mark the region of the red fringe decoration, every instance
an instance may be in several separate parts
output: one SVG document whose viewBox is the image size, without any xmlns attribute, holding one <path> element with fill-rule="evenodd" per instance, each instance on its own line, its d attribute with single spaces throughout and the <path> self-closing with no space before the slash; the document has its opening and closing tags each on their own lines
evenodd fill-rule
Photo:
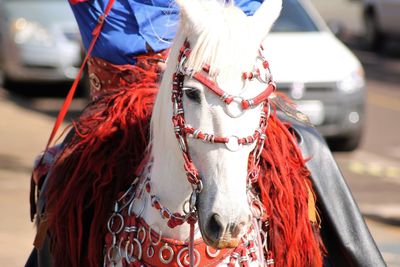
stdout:
<svg viewBox="0 0 400 267">
<path fill-rule="evenodd" d="M 289 126 L 284 125 L 277 117 L 276 114 L 272 114 L 268 122 L 267 136 L 260 164 L 261 170 L 259 178 L 259 185 L 261 193 L 262 201 L 266 208 L 269 215 L 271 228 L 270 233 L 270 241 L 269 248 L 272 248 L 275 262 L 275 266 L 296 267 L 302 266 L 306 267 L 315 266 L 322 266 L 323 260 L 324 247 L 319 237 L 319 233 L 315 233 L 309 218 L 308 200 L 309 196 L 308 188 L 312 189 L 312 185 L 310 179 L 310 173 L 305 166 L 305 162 L 299 149 L 297 143 L 295 136 L 289 130 Z"/>
<path fill-rule="evenodd" d="M 148 143 L 150 118 L 157 90 L 157 72 L 151 67 L 135 69 L 143 75 L 136 83 L 103 96 L 87 107 L 78 121 L 74 123 L 76 135 L 68 143 L 57 159 L 52 169 L 47 190 L 47 212 L 54 265 L 59 267 L 98 266 L 102 265 L 104 239 L 107 231 L 106 224 L 114 202 L 119 192 L 124 191 L 131 182 L 145 152 Z M 275 255 L 276 266 L 322 266 L 322 257 L 318 237 L 314 235 L 308 215 L 308 187 L 312 188 L 304 161 L 293 137 L 286 126 L 273 115 L 269 120 L 266 143 L 262 155 L 261 165 L 262 171 L 259 180 L 262 200 L 270 215 L 271 231 L 270 247 Z"/>
<path fill-rule="evenodd" d="M 100 266 L 103 256 L 103 248 L 107 219 L 119 192 L 126 189 L 134 177 L 134 173 L 143 158 L 149 139 L 149 121 L 158 87 L 157 80 L 156 61 L 145 61 L 149 56 L 140 59 L 140 67 L 134 66 L 132 70 L 140 79 L 126 87 L 102 96 L 87 107 L 79 119 L 74 125 L 76 135 L 67 145 L 55 163 L 52 169 L 47 192 L 47 205 L 49 229 L 55 266 L 61 267 L 82 266 Z"/>
</svg>

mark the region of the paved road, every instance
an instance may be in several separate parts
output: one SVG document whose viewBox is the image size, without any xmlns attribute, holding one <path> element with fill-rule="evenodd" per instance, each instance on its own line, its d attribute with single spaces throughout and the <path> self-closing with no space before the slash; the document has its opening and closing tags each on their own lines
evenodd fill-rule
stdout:
<svg viewBox="0 0 400 267">
<path fill-rule="evenodd" d="M 354 49 L 364 65 L 368 79 L 367 110 L 367 120 L 364 139 L 360 149 L 351 153 L 335 153 L 335 157 L 339 164 L 350 187 L 364 215 L 369 218 L 382 220 L 387 223 L 392 223 L 398 226 L 391 226 L 372 221 L 368 221 L 370 228 L 389 266 L 400 266 L 400 155 L 400 57 L 397 50 L 389 45 L 387 50 L 378 54 L 360 50 Z"/>
</svg>

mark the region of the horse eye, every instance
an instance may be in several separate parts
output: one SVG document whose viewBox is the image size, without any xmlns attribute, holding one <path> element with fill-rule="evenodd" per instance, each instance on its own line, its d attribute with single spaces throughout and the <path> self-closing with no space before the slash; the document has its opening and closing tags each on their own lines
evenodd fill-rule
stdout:
<svg viewBox="0 0 400 267">
<path fill-rule="evenodd" d="M 188 87 L 184 89 L 185 94 L 189 99 L 198 103 L 202 102 L 201 101 L 200 95 L 200 91 L 194 88 Z"/>
</svg>

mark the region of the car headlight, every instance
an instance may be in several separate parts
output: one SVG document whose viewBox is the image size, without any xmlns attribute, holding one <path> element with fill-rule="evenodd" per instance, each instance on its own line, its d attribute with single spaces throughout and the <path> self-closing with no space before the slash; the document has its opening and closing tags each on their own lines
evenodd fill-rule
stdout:
<svg viewBox="0 0 400 267">
<path fill-rule="evenodd" d="M 359 90 L 365 86 L 365 82 L 364 71 L 361 65 L 358 69 L 353 71 L 347 76 L 342 80 L 337 82 L 337 87 L 342 91 L 346 93 L 352 93 Z"/>
<path fill-rule="evenodd" d="M 13 35 L 14 42 L 17 44 L 23 44 L 27 43 L 36 44 L 44 46 L 51 46 L 53 43 L 52 37 L 46 28 L 36 22 L 29 21 L 24 18 L 18 18 L 11 23 L 11 31 Z"/>
</svg>

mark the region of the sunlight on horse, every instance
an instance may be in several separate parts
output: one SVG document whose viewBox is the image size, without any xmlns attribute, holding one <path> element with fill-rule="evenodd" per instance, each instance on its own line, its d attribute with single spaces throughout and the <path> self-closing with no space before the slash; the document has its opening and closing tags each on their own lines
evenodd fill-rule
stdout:
<svg viewBox="0 0 400 267">
<path fill-rule="evenodd" d="M 187 181 L 180 148 L 175 136 L 172 121 L 173 112 L 171 101 L 172 79 L 177 67 L 180 50 L 186 39 L 190 43 L 191 53 L 185 67 L 194 71 L 200 71 L 206 65 L 210 65 L 209 78 L 216 82 L 228 94 L 248 99 L 256 96 L 265 90 L 266 85 L 255 79 L 251 81 L 243 81 L 241 73 L 254 70 L 255 64 L 261 64 L 257 59 L 260 45 L 280 12 L 282 2 L 278 0 L 265 1 L 262 6 L 253 17 L 248 17 L 238 8 L 230 4 L 222 5 L 214 1 L 182 1 L 178 3 L 181 7 L 182 18 L 181 27 L 172 46 L 167 66 L 153 112 L 151 124 L 152 130 L 152 143 L 151 150 L 153 161 L 151 171 L 152 189 L 162 202 L 172 210 L 182 210 L 185 201 L 190 197 L 192 190 L 191 186 Z M 233 153 L 223 144 L 210 144 L 189 137 L 188 142 L 190 154 L 200 174 L 204 187 L 200 194 L 198 201 L 199 229 L 206 243 L 216 248 L 235 247 L 246 230 L 250 222 L 251 215 L 247 199 L 246 183 L 248 168 L 248 159 L 255 143 L 244 145 Z M 242 116 L 234 118 L 228 115 L 223 101 L 195 79 L 186 76 L 183 102 L 186 122 L 196 129 L 219 136 L 229 136 L 240 137 L 252 135 L 258 126 L 262 104 L 244 112 Z M 142 216 L 149 225 L 157 225 L 165 237 L 181 240 L 188 240 L 189 228 L 186 224 L 174 229 L 168 228 L 157 212 L 148 203 Z M 197 230 L 196 238 L 201 237 Z"/>
</svg>

